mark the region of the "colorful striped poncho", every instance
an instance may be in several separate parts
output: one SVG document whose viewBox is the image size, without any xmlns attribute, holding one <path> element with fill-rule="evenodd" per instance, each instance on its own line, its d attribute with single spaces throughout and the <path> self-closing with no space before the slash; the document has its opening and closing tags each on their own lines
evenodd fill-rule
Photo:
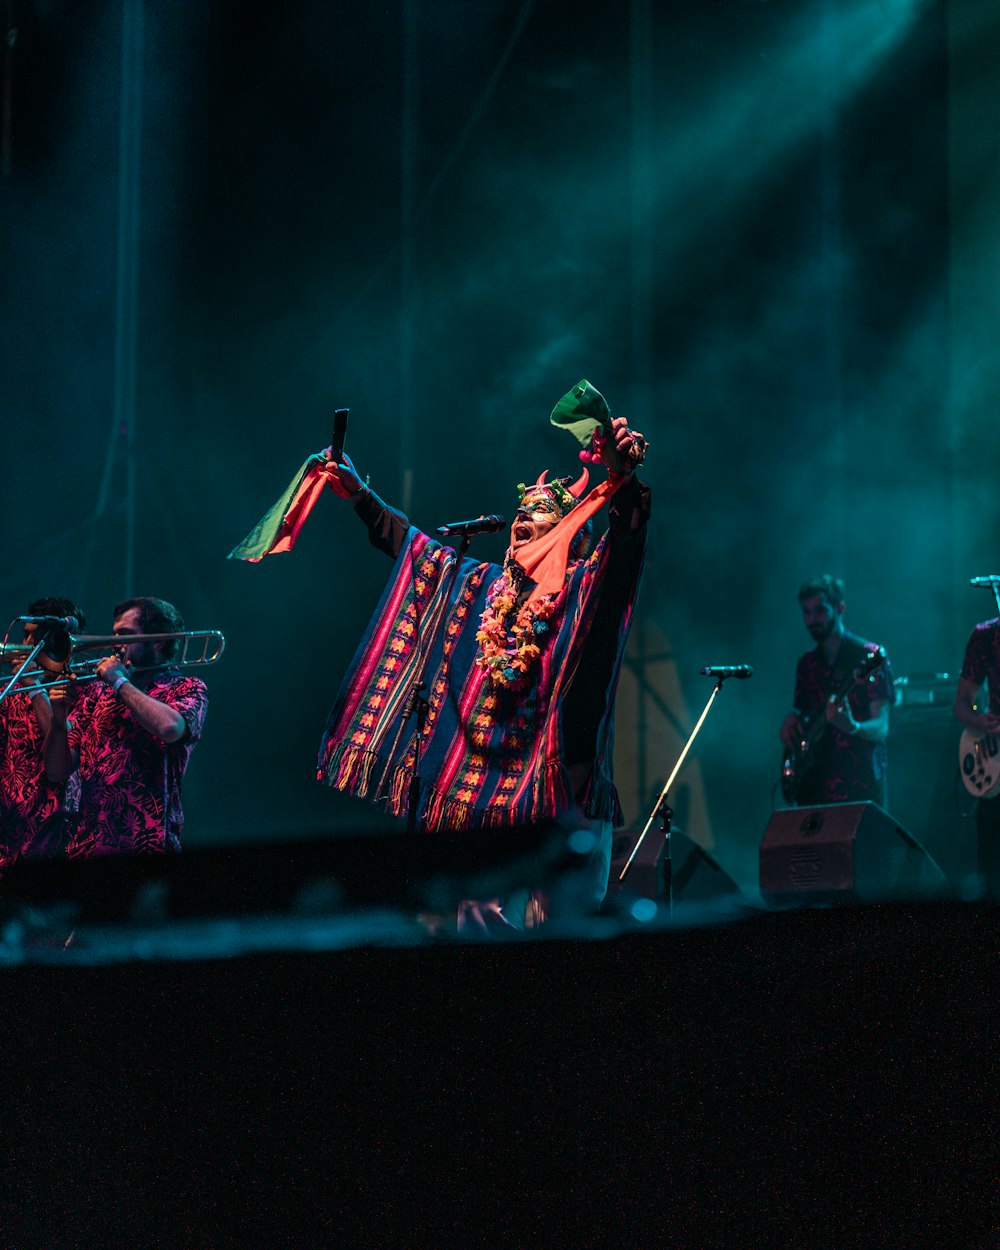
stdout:
<svg viewBox="0 0 1000 1250">
<path fill-rule="evenodd" d="M 479 650 L 476 636 L 491 584 L 503 573 L 499 566 L 462 558 L 452 582 L 457 553 L 410 526 L 387 585 L 332 708 L 319 752 L 318 779 L 344 792 L 386 802 L 388 812 L 407 815 L 414 760 L 415 715 L 398 728 L 419 662 L 419 650 L 429 638 L 434 642 L 424 674 L 429 707 L 419 761 L 420 790 L 416 826 L 427 831 L 529 824 L 582 810 L 586 816 L 621 823 L 621 813 L 613 781 L 613 717 L 615 693 L 643 561 L 645 524 L 637 532 L 606 532 L 588 558 L 571 563 L 528 688 L 515 691 L 492 687 L 486 671 L 475 663 Z"/>
</svg>

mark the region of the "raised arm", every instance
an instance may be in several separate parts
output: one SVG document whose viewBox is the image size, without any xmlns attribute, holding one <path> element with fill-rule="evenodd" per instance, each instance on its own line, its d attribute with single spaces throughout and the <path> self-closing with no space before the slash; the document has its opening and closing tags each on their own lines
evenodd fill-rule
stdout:
<svg viewBox="0 0 1000 1250">
<path fill-rule="evenodd" d="M 639 432 L 630 429 L 624 416 L 612 419 L 613 440 L 622 465 L 626 466 L 625 481 L 609 504 L 609 520 L 612 533 L 637 532 L 647 523 L 650 513 L 650 492 L 648 486 L 636 479 L 635 472 L 642 459 L 649 444 Z M 598 440 L 598 446 L 602 447 L 603 440 Z"/>
<path fill-rule="evenodd" d="M 356 513 L 368 528 L 370 542 L 379 550 L 395 559 L 404 544 L 409 527 L 409 520 L 404 514 L 388 505 L 362 480 L 349 456 L 342 452 L 335 460 L 329 447 L 323 451 L 327 462 L 326 471 L 330 480 L 330 487 L 334 494 L 353 503 Z"/>
</svg>

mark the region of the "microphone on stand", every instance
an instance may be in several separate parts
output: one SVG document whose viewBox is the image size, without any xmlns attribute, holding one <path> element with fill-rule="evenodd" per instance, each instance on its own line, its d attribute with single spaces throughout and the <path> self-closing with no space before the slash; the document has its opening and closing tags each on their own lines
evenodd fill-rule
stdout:
<svg viewBox="0 0 1000 1250">
<path fill-rule="evenodd" d="M 471 536 L 483 533 L 494 533 L 506 528 L 507 522 L 503 516 L 492 514 L 478 517 L 470 520 L 446 524 L 437 529 L 436 533 L 441 536 L 460 535 Z"/>
<path fill-rule="evenodd" d="M 709 666 L 700 670 L 701 675 L 705 675 L 722 680 L 728 678 L 746 679 L 751 677 L 753 673 L 752 666 L 744 665 Z"/>
<path fill-rule="evenodd" d="M 80 622 L 74 615 L 64 617 L 46 616 L 23 616 L 15 618 L 21 622 L 54 627 L 60 627 L 69 633 L 77 633 L 80 629 Z"/>
<path fill-rule="evenodd" d="M 998 612 L 1000 612 L 1000 575 L 988 575 L 986 576 L 974 577 L 970 579 L 970 586 L 978 588 L 989 588 L 992 592 L 997 605 Z"/>
</svg>

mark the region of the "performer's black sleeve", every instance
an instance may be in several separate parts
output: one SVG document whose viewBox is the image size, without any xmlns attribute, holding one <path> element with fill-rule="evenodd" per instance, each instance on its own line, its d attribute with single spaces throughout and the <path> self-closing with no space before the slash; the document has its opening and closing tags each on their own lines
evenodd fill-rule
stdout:
<svg viewBox="0 0 1000 1250">
<path fill-rule="evenodd" d="M 633 473 L 612 497 L 608 504 L 609 528 L 616 538 L 629 533 L 637 533 L 649 521 L 651 505 L 651 492 L 648 485 L 639 481 Z M 631 531 L 632 514 L 637 507 L 640 515 L 639 530 Z"/>
<path fill-rule="evenodd" d="M 586 645 L 585 658 L 568 693 L 563 717 L 565 761 L 569 765 L 592 764 L 598 725 L 615 693 L 612 687 L 622 615 L 644 553 L 646 524 L 651 511 L 651 490 L 633 476 L 615 494 L 609 504 L 609 565 L 599 604 Z M 630 529 L 634 508 L 640 511 L 640 524 L 636 530 Z"/>
<path fill-rule="evenodd" d="M 362 491 L 354 504 L 355 512 L 367 526 L 371 544 L 394 560 L 403 546 L 410 524 L 406 515 L 388 505 L 369 488 Z"/>
</svg>

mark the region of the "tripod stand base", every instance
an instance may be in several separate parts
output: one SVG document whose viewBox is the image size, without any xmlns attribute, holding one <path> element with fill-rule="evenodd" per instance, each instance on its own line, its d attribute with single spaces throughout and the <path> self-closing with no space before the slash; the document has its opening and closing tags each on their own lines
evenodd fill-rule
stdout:
<svg viewBox="0 0 1000 1250">
<path fill-rule="evenodd" d="M 619 883 L 618 876 L 628 857 L 638 835 L 635 830 L 616 834 L 612 849 L 612 866 L 605 910 L 615 910 L 628 906 L 637 898 L 647 898 L 659 903 L 666 901 L 666 873 L 670 875 L 673 902 L 701 902 L 741 894 L 740 889 L 715 858 L 675 826 L 670 833 L 671 858 L 668 866 L 664 859 L 664 838 L 661 831 L 651 831 L 640 848 L 624 880 Z"/>
</svg>

